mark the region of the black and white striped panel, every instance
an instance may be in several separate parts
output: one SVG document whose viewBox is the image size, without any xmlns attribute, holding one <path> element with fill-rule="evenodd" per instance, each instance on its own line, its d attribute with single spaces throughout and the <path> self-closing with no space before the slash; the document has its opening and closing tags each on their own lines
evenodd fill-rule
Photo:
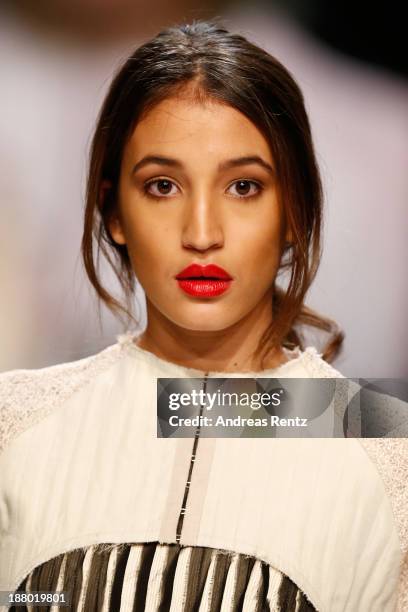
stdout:
<svg viewBox="0 0 408 612">
<path fill-rule="evenodd" d="M 153 542 L 138 544 L 101 544 L 71 551 L 50 560 L 35 568 L 20 585 L 18 591 L 69 591 L 71 595 L 71 610 L 82 612 L 302 612 L 312 612 L 316 609 L 289 578 L 264 562 L 253 557 L 206 547 L 182 547 L 177 544 L 163 544 Z M 55 606 L 27 606 L 9 609 L 13 612 L 56 612 L 63 609 Z"/>
</svg>

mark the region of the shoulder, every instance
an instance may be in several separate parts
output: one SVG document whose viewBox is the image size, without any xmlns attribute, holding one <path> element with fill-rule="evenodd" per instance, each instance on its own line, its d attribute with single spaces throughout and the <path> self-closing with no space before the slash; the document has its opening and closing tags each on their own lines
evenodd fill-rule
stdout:
<svg viewBox="0 0 408 612">
<path fill-rule="evenodd" d="M 402 550 L 408 555 L 408 488 L 406 484 L 408 480 L 408 404 L 398 398 L 371 390 L 364 389 L 364 398 L 358 397 L 362 387 L 352 379 L 346 379 L 341 373 L 328 363 L 323 360 L 315 347 L 307 347 L 301 354 L 300 359 L 302 366 L 309 376 L 315 378 L 334 378 L 343 379 L 346 384 L 339 381 L 336 385 L 336 401 L 342 404 L 349 403 L 354 397 L 359 406 L 363 406 L 363 402 L 373 415 L 377 425 L 381 422 L 384 430 L 381 437 L 356 437 L 363 451 L 374 466 L 382 482 L 394 515 Z"/>
<path fill-rule="evenodd" d="M 123 342 L 120 341 L 91 356 L 71 362 L 51 366 L 39 369 L 19 369 L 0 374 L 0 452 L 15 437 L 45 417 L 56 407 L 119 360 L 123 353 Z"/>
<path fill-rule="evenodd" d="M 397 607 L 398 612 L 402 612 L 408 609 L 408 489 L 407 485 L 408 479 L 408 438 L 360 438 L 359 442 L 374 465 L 381 480 L 391 508 L 399 538 L 402 555 L 399 580 L 398 584 Z"/>
<path fill-rule="evenodd" d="M 399 535 L 402 550 L 407 554 L 408 548 L 408 488 L 406 484 L 408 481 L 408 438 L 397 438 L 386 437 L 382 438 L 361 438 L 359 441 L 369 457 L 374 464 L 380 476 L 392 509 Z"/>
</svg>

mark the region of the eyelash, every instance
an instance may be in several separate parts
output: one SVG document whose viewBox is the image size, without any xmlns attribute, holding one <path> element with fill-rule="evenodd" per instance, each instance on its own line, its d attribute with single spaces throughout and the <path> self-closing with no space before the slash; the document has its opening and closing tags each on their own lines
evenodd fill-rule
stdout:
<svg viewBox="0 0 408 612">
<path fill-rule="evenodd" d="M 174 185 L 176 184 L 174 182 L 166 178 L 159 178 L 152 180 L 148 181 L 143 185 L 144 192 L 147 196 L 157 200 L 169 197 L 174 197 L 167 194 L 161 195 L 157 195 L 153 194 L 148 191 L 150 186 L 161 181 L 166 181 Z M 240 182 L 244 182 L 249 183 L 257 187 L 257 192 L 250 195 L 242 195 L 232 196 L 238 199 L 251 199 L 259 195 L 263 191 L 263 186 L 260 182 L 248 179 L 239 179 L 230 184 L 230 186 Z"/>
</svg>

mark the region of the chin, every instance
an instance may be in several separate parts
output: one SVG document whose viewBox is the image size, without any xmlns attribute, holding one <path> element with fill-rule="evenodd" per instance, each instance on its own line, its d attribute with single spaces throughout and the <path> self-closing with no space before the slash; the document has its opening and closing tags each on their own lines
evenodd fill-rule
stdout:
<svg viewBox="0 0 408 612">
<path fill-rule="evenodd" d="M 184 329 L 192 331 L 203 332 L 211 332 L 220 331 L 228 328 L 235 324 L 240 318 L 231 318 L 231 313 L 227 317 L 227 313 L 219 314 L 215 312 L 206 313 L 196 312 L 185 316 L 181 316 L 179 311 L 177 317 L 169 317 L 175 324 Z"/>
</svg>

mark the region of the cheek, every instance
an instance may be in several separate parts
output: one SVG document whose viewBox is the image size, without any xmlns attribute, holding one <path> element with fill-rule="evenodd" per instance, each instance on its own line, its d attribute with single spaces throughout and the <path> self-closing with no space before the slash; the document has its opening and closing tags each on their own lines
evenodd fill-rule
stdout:
<svg viewBox="0 0 408 612">
<path fill-rule="evenodd" d="M 252 268 L 255 267 L 263 273 L 268 273 L 275 268 L 280 259 L 281 243 L 281 226 L 278 218 L 269 219 L 265 219 L 261 223 L 259 219 L 254 223 L 250 223 L 245 226 L 245 230 L 241 228 L 240 234 L 240 239 L 236 241 L 237 248 L 237 254 L 240 260 L 246 262 L 246 267 Z"/>
<path fill-rule="evenodd" d="M 127 242 L 128 250 L 135 273 L 142 278 L 147 274 L 151 275 L 165 267 L 165 262 L 169 261 L 171 253 L 174 252 L 174 246 L 172 242 L 172 236 L 174 233 L 168 225 L 161 223 L 149 224 L 134 219 L 127 229 Z"/>
</svg>

